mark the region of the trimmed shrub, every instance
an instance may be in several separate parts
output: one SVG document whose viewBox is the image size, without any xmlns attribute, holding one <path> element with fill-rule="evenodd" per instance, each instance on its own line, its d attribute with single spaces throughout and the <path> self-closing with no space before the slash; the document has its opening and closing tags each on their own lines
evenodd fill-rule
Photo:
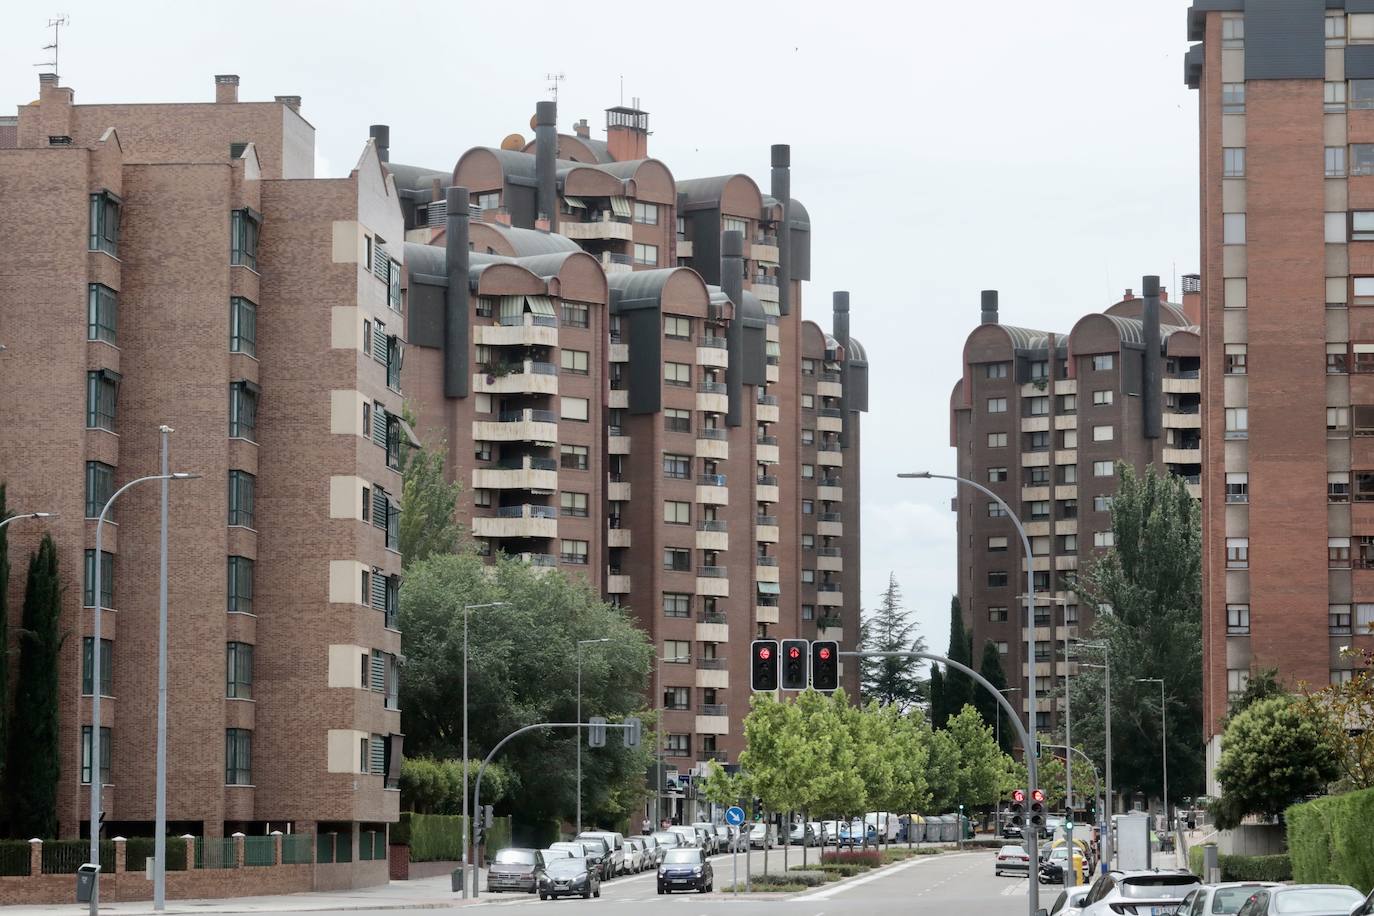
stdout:
<svg viewBox="0 0 1374 916">
<path fill-rule="evenodd" d="M 462 858 L 463 819 L 461 815 L 430 815 L 410 813 L 408 822 L 409 832 L 408 841 L 411 851 L 411 862 L 446 861 L 456 861 Z"/>
<path fill-rule="evenodd" d="M 1259 856 L 1231 855 L 1222 854 L 1217 857 L 1222 881 L 1255 881 L 1284 882 L 1293 880 L 1293 866 L 1289 854 Z M 1203 869 L 1204 846 L 1194 846 L 1189 849 L 1188 859 L 1189 869 L 1193 874 L 1204 878 Z"/>
<path fill-rule="evenodd" d="M 1286 812 L 1287 838 L 1293 869 L 1293 880 L 1302 883 L 1333 883 L 1348 884 L 1367 892 L 1374 884 L 1374 844 L 1369 841 L 1370 824 L 1374 822 L 1374 788 L 1316 799 L 1292 806 Z"/>
<path fill-rule="evenodd" d="M 822 865 L 831 864 L 855 864 L 870 868 L 877 867 L 883 863 L 882 854 L 876 850 L 848 850 L 844 851 L 823 853 L 821 859 Z"/>
</svg>

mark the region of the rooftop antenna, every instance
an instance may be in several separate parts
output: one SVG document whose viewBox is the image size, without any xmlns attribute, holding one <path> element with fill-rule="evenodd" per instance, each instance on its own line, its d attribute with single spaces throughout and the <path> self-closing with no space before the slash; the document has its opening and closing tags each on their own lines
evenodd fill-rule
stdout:
<svg viewBox="0 0 1374 916">
<path fill-rule="evenodd" d="M 52 60 L 34 64 L 35 67 L 51 67 L 54 74 L 58 74 L 60 28 L 71 24 L 68 14 L 63 14 L 55 18 L 48 20 L 47 27 L 52 28 L 54 33 L 53 43 L 43 46 L 42 51 L 52 51 Z"/>
<path fill-rule="evenodd" d="M 624 106 L 623 83 L 623 74 L 621 74 L 619 78 L 620 87 L 619 96 L 619 104 L 622 108 Z"/>
<path fill-rule="evenodd" d="M 549 89 L 555 103 L 558 101 L 559 88 L 559 84 L 566 79 L 565 73 L 560 72 L 546 74 L 546 78 L 550 83 Z"/>
</svg>

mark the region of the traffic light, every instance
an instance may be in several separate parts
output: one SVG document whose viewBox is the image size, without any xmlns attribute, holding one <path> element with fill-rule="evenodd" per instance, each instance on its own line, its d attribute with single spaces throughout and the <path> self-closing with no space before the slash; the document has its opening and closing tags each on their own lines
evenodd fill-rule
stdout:
<svg viewBox="0 0 1374 916">
<path fill-rule="evenodd" d="M 811 676 L 813 689 L 820 691 L 835 691 L 838 687 L 838 643 L 834 641 L 816 641 L 811 643 Z"/>
<path fill-rule="evenodd" d="M 642 724 L 640 719 L 636 717 L 627 717 L 624 721 L 626 728 L 622 731 L 623 745 L 628 748 L 637 747 L 641 741 L 642 731 Z"/>
<path fill-rule="evenodd" d="M 588 734 L 588 746 L 592 748 L 599 748 L 605 746 L 606 729 L 606 718 L 598 716 L 591 716 L 588 721 L 589 725 Z"/>
<path fill-rule="evenodd" d="M 751 686 L 753 691 L 773 691 L 779 688 L 779 667 L 778 652 L 779 644 L 777 640 L 760 639 L 751 642 Z"/>
<path fill-rule="evenodd" d="M 781 642 L 782 661 L 781 690 L 800 691 L 808 687 L 809 644 L 807 640 L 797 639 L 788 639 Z"/>
<path fill-rule="evenodd" d="M 756 797 L 753 802 L 753 816 L 756 821 L 761 820 L 763 815 L 762 800 Z"/>
<path fill-rule="evenodd" d="M 1038 830 L 1043 829 L 1045 822 L 1045 794 L 1042 790 L 1037 788 L 1031 792 L 1031 798 L 1029 820 L 1030 825 Z"/>
<path fill-rule="evenodd" d="M 1012 791 L 1011 796 L 1011 823 L 1018 828 L 1024 826 L 1024 813 L 1025 791 L 1019 788 Z"/>
</svg>

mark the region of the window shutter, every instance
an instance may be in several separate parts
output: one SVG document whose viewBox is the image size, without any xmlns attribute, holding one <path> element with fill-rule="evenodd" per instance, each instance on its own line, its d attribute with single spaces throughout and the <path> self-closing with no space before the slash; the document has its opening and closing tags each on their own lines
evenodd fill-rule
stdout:
<svg viewBox="0 0 1374 916">
<path fill-rule="evenodd" d="M 370 689 L 377 692 L 384 692 L 385 680 L 385 657 L 379 650 L 373 650 L 371 654 L 370 677 Z"/>
<path fill-rule="evenodd" d="M 376 321 L 372 338 L 372 355 L 375 360 L 384 364 L 387 364 L 388 348 L 388 338 L 384 323 Z"/>
<path fill-rule="evenodd" d="M 371 605 L 374 609 L 385 611 L 387 598 L 387 577 L 378 569 L 374 569 L 371 578 Z"/>
<path fill-rule="evenodd" d="M 373 487 L 372 521 L 375 526 L 384 530 L 388 527 L 388 514 L 389 500 L 385 491 L 379 487 Z"/>
<path fill-rule="evenodd" d="M 390 281 L 390 266 L 391 262 L 386 250 L 381 244 L 375 245 L 375 251 L 373 261 L 373 272 L 376 277 L 389 285 Z"/>
<path fill-rule="evenodd" d="M 373 411 L 373 438 L 375 443 L 381 447 L 385 448 L 387 444 L 388 422 L 388 414 L 385 408 L 378 404 Z"/>
<path fill-rule="evenodd" d="M 384 774 L 386 770 L 387 747 L 384 738 L 379 735 L 372 735 L 370 739 L 370 756 L 368 772 L 376 774 Z"/>
</svg>

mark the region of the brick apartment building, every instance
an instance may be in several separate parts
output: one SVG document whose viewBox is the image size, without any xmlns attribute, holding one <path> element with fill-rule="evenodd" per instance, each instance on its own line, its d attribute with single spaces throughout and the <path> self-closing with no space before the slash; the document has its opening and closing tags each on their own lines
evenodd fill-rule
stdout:
<svg viewBox="0 0 1374 916">
<path fill-rule="evenodd" d="M 1189 12 L 1185 81 L 1199 93 L 1203 292 L 1201 335 L 1207 367 L 1205 398 L 1210 407 L 1203 445 L 1204 724 L 1210 773 L 1215 765 L 1219 725 L 1230 695 L 1243 688 L 1251 672 L 1276 667 L 1285 682 L 1321 685 L 1350 677 L 1351 663 L 1339 654 L 1343 645 L 1374 646 L 1374 446 L 1374 262 L 1374 6 L 1360 0 L 1262 3 L 1239 0 L 1195 0 Z M 1247 500 L 1231 500 L 1231 480 L 1247 481 Z"/>
<path fill-rule="evenodd" d="M 1000 649 L 1009 685 L 1022 691 L 1008 698 L 1026 712 L 1032 675 L 1037 698 L 1037 729 L 1060 729 L 1060 701 L 1049 701 L 1066 672 L 1062 649 L 1066 635 L 1075 638 L 1092 624 L 1092 607 L 1080 605 L 1074 587 L 1077 571 L 1111 543 L 1110 500 L 1115 490 L 1114 465 L 1121 460 L 1141 470 L 1150 464 L 1186 478 L 1194 495 L 1199 492 L 1201 396 L 1197 277 L 1184 276 L 1184 306 L 1169 303 L 1166 291 L 1148 288 L 1142 298 L 1129 291 L 1105 312 L 1082 316 L 1067 335 L 1000 324 L 997 291 L 983 292 L 981 322 L 964 342 L 964 374 L 951 393 L 951 446 L 958 449 L 958 474 L 989 487 L 1018 512 L 1030 541 L 1036 598 L 1033 673 L 1027 656 L 1026 561 L 1019 535 L 998 504 L 972 488 L 961 487 L 952 503 L 958 519 L 958 593 L 977 663 L 988 641 Z"/>
<path fill-rule="evenodd" d="M 859 413 L 867 409 L 867 362 L 862 346 L 849 336 L 849 296 L 836 293 L 831 332 L 802 319 L 802 282 L 810 277 L 810 220 L 790 193 L 790 150 L 775 145 L 768 193 L 746 174 L 680 180 L 647 152 L 648 114 L 634 107 L 607 110 L 607 140 L 593 140 L 585 119 L 569 134 L 557 133 L 554 104 L 537 106 L 535 139 L 467 150 L 451 171 L 390 163 L 406 215 L 410 350 L 403 375 L 421 439 L 447 441 L 450 471 L 465 485 L 462 514 L 481 550 L 521 555 L 534 564 L 584 576 L 610 599 L 632 610 L 662 659 L 667 764 L 684 774 L 713 759 L 733 765 L 743 744 L 741 722 L 749 707 L 748 643 L 756 636 L 858 639 Z M 373 135 L 389 147 L 389 129 L 379 125 Z M 843 681 L 853 691 L 858 673 L 851 666 Z"/>
<path fill-rule="evenodd" d="M 104 783 L 105 835 L 153 836 L 158 583 L 158 495 L 156 486 L 134 487 L 117 503 L 103 541 L 101 683 L 91 684 L 95 516 L 115 488 L 158 469 L 159 425 L 172 426 L 172 466 L 202 479 L 171 484 L 168 820 L 172 832 L 214 836 L 279 830 L 339 832 L 350 847 L 337 883 L 385 881 L 385 863 L 360 860 L 357 837 L 397 819 L 399 758 L 396 504 L 400 447 L 403 219 L 393 182 L 368 140 L 355 169 L 344 179 L 313 178 L 314 129 L 299 113 L 299 97 L 241 103 L 236 75 L 215 77 L 215 101 L 198 104 L 76 105 L 73 90 L 44 74 L 39 97 L 0 124 L 0 239 L 15 256 L 0 273 L 1 423 L 21 434 L 0 439 L 0 469 L 14 505 L 61 513 L 48 526 L 58 546 L 63 581 L 61 683 L 60 833 L 71 837 L 88 829 L 91 688 L 103 695 L 98 778 Z M 22 561 L 40 537 L 35 526 L 14 526 L 10 605 L 16 627 L 23 589 Z"/>
</svg>

